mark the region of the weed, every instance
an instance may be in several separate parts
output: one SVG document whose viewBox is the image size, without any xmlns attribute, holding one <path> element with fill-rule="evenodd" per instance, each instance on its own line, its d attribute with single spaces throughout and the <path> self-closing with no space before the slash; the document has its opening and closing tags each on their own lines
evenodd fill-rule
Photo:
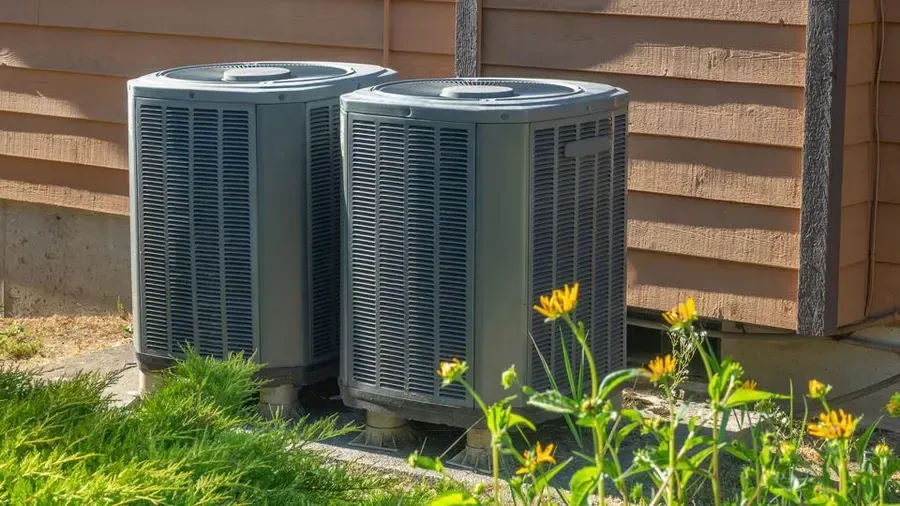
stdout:
<svg viewBox="0 0 900 506">
<path fill-rule="evenodd" d="M 17 360 L 21 360 L 30 358 L 38 354 L 42 348 L 41 342 L 29 334 L 21 324 L 17 323 L 13 323 L 5 330 L 0 332 L 0 356 Z"/>
</svg>

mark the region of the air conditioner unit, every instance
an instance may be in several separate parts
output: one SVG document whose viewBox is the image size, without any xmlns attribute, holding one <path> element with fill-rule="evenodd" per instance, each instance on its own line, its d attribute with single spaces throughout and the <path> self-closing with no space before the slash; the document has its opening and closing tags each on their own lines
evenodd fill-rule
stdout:
<svg viewBox="0 0 900 506">
<path fill-rule="evenodd" d="M 129 81 L 132 268 L 135 348 L 143 372 L 164 368 L 188 346 L 207 356 L 223 357 L 232 352 L 254 353 L 275 385 L 301 385 L 335 373 L 339 344 L 340 168 L 339 95 L 392 79 L 395 71 L 373 65 L 281 61 L 200 65 L 162 71 Z"/>
<path fill-rule="evenodd" d="M 436 373 L 440 361 L 456 358 L 470 362 L 468 380 L 489 402 L 506 396 L 500 384 L 501 373 L 513 363 L 524 381 L 539 390 L 551 385 L 530 337 L 547 360 L 558 384 L 566 384 L 558 327 L 546 324 L 531 308 L 539 296 L 574 280 L 582 283 L 577 316 L 589 326 L 597 362 L 603 373 L 625 365 L 627 120 L 628 93 L 603 84 L 549 80 L 481 78 L 399 81 L 357 91 L 341 97 L 344 152 L 344 266 L 341 388 L 345 404 L 367 410 L 379 418 L 372 427 L 400 427 L 404 418 L 467 427 L 481 418 L 466 390 L 456 386 L 442 389 Z M 357 441 L 361 445 L 392 446 L 398 436 L 383 437 L 383 431 L 370 431 Z M 575 355 L 575 342 L 565 343 Z"/>
</svg>

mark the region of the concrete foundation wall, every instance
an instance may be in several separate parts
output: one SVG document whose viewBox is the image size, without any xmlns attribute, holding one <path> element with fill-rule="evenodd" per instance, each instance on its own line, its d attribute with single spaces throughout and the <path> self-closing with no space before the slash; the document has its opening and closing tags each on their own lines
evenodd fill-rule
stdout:
<svg viewBox="0 0 900 506">
<path fill-rule="evenodd" d="M 131 306 L 129 236 L 128 217 L 60 207 L 0 200 L 0 281 L 2 285 L 2 308 L 6 316 L 37 316 L 62 313 L 115 312 L 118 298 L 129 311 Z"/>
</svg>

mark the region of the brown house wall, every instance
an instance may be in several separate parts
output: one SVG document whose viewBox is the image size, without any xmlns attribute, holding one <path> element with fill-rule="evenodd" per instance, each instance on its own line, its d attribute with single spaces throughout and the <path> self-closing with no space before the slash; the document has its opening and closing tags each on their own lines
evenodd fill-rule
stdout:
<svg viewBox="0 0 900 506">
<path fill-rule="evenodd" d="M 844 156 L 841 203 L 842 207 L 838 311 L 837 325 L 841 326 L 858 322 L 865 318 L 868 278 L 870 271 L 869 241 L 874 161 L 873 123 L 877 20 L 876 0 L 851 0 L 851 9 L 853 13 L 848 31 L 847 51 L 848 55 L 848 74 L 845 109 Z"/>
<path fill-rule="evenodd" d="M 879 92 L 880 98 L 878 119 L 880 143 L 879 197 L 876 219 L 876 237 L 875 252 L 876 262 L 872 303 L 873 311 L 886 311 L 900 305 L 900 234 L 897 229 L 900 222 L 900 4 L 894 0 L 884 0 L 884 40 L 883 63 Z"/>
<path fill-rule="evenodd" d="M 632 92 L 629 197 L 629 305 L 660 310 L 689 294 L 696 296 L 701 313 L 713 317 L 788 328 L 796 328 L 801 155 L 803 136 L 803 88 L 805 80 L 805 2 L 798 0 L 724 0 L 690 1 L 485 0 L 483 10 L 482 75 L 525 75 L 598 81 L 620 86 Z"/>
<path fill-rule="evenodd" d="M 706 316 L 770 326 L 796 329 L 805 69 L 806 1 L 798 0 L 482 0 L 481 75 L 553 77 L 606 82 L 632 91 L 631 129 L 629 305 L 660 310 L 691 293 Z M 128 213 L 125 81 L 129 78 L 163 68 L 200 62 L 269 59 L 314 59 L 384 63 L 384 40 L 389 39 L 388 63 L 406 77 L 443 76 L 453 74 L 455 0 L 132 0 L 0 0 L 0 198 L 122 214 Z M 862 319 L 869 272 L 868 240 L 875 147 L 872 115 L 877 24 L 876 0 L 851 0 L 840 259 L 839 325 Z M 894 216 L 900 219 L 900 101 L 900 4 L 885 0 L 887 25 L 880 116 L 882 161 L 873 311 L 900 301 L 900 242 L 893 230 Z M 386 4 L 390 9 L 389 35 L 384 34 Z"/>
<path fill-rule="evenodd" d="M 453 0 L 264 0 L 252 2 L 239 0 L 0 0 L 0 198 L 79 208 L 123 215 L 128 213 L 126 100 L 125 85 L 127 79 L 164 68 L 205 62 L 271 59 L 355 61 L 384 64 L 384 8 L 390 4 L 389 64 L 405 77 L 442 76 L 452 74 L 455 7 Z"/>
</svg>

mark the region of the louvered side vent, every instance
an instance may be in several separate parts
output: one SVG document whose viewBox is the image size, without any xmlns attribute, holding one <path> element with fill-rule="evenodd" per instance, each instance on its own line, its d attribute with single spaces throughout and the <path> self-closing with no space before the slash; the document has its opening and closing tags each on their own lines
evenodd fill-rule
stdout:
<svg viewBox="0 0 900 506">
<path fill-rule="evenodd" d="M 588 327 L 595 356 L 604 364 L 609 353 L 610 261 L 610 215 L 611 167 L 609 151 L 577 157 L 566 157 L 565 146 L 574 141 L 598 137 L 610 137 L 610 123 L 607 118 L 535 129 L 533 137 L 532 200 L 532 299 L 536 301 L 556 288 L 579 281 L 580 288 L 577 318 L 583 320 Z M 542 316 L 532 311 L 530 329 L 536 345 L 531 351 L 532 385 L 538 389 L 551 388 L 552 382 L 545 370 L 551 368 L 553 382 L 564 391 L 570 389 L 565 367 L 566 354 L 575 371 L 579 366 L 580 350 L 567 329 L 560 329 L 558 324 L 545 324 Z"/>
<path fill-rule="evenodd" d="M 340 279 L 340 239 L 341 161 L 339 104 L 335 104 L 309 108 L 308 117 L 309 140 L 308 144 L 308 184 L 310 210 L 308 228 L 310 232 L 309 241 L 310 283 L 309 294 L 311 311 L 311 362 L 317 362 L 334 357 L 338 354 L 340 327 L 340 285 L 334 281 Z"/>
<path fill-rule="evenodd" d="M 468 404 L 466 392 L 457 386 L 440 390 L 435 372 L 440 360 L 469 359 L 472 309 L 468 295 L 472 292 L 472 269 L 471 246 L 473 226 L 470 214 L 472 157 L 469 145 L 471 131 L 423 123 L 351 118 L 349 175 L 350 181 L 349 207 L 351 334 L 353 380 L 361 385 L 386 389 L 412 397 L 437 398 L 448 404 Z"/>
<path fill-rule="evenodd" d="M 251 111 L 175 106 L 139 100 L 136 106 L 137 132 L 139 279 L 142 297 L 141 333 L 146 353 L 177 356 L 185 346 L 195 347 L 201 354 L 220 357 L 231 351 L 252 353 L 254 346 L 254 287 L 252 281 L 252 192 L 253 180 Z"/>
<path fill-rule="evenodd" d="M 628 163 L 627 148 L 628 126 L 627 113 L 615 116 L 615 125 L 613 153 L 612 188 L 612 231 L 610 256 L 612 269 L 611 278 L 611 302 L 609 368 L 612 370 L 624 367 L 626 362 L 626 328 L 627 266 L 626 261 L 627 239 L 627 208 L 626 204 L 627 194 Z"/>
</svg>

